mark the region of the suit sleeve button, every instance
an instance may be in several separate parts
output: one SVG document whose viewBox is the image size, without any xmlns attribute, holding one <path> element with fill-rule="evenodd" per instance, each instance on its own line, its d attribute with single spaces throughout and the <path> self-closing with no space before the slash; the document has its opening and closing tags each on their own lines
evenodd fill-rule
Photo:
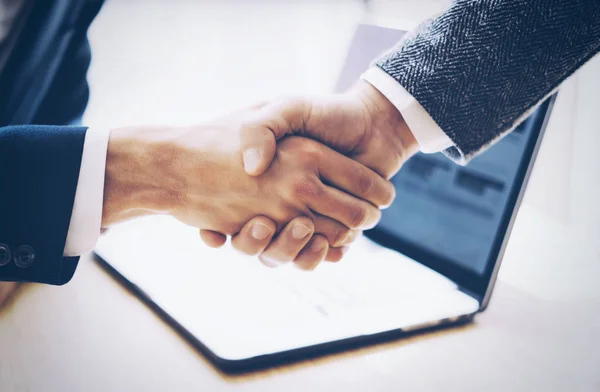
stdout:
<svg viewBox="0 0 600 392">
<path fill-rule="evenodd" d="M 26 268 L 30 267 L 33 263 L 35 258 L 35 254 L 34 250 L 31 246 L 27 245 L 22 245 L 17 248 L 15 252 L 14 259 L 16 265 L 21 268 Z"/>
<path fill-rule="evenodd" d="M 10 262 L 11 258 L 11 251 L 8 245 L 3 243 L 0 243 L 0 267 L 7 265 Z"/>
</svg>

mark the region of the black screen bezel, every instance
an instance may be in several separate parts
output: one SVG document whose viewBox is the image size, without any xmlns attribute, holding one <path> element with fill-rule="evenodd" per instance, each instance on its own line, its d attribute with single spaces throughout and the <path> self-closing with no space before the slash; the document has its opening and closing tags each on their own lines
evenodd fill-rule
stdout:
<svg viewBox="0 0 600 392">
<path fill-rule="evenodd" d="M 524 122 L 529 122 L 531 129 L 524 152 L 515 177 L 514 184 L 510 192 L 506 208 L 495 236 L 489 256 L 483 273 L 479 274 L 457 264 L 450 259 L 401 238 L 378 226 L 364 233 L 367 237 L 384 246 L 395 250 L 428 267 L 440 273 L 458 284 L 460 288 L 472 295 L 481 302 L 485 296 L 497 268 L 494 267 L 502 261 L 503 249 L 507 240 L 510 227 L 518 211 L 519 203 L 526 186 L 530 169 L 535 160 L 535 156 L 549 117 L 556 94 L 544 101 Z"/>
</svg>

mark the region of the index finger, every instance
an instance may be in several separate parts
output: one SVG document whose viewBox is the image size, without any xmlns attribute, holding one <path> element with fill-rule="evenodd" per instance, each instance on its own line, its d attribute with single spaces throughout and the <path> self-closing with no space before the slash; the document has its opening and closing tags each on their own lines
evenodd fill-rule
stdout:
<svg viewBox="0 0 600 392">
<path fill-rule="evenodd" d="M 361 199 L 368 201 L 374 205 L 383 208 L 389 206 L 393 201 L 395 197 L 395 189 L 392 183 L 383 178 L 374 171 L 359 163 L 321 144 L 319 155 L 318 167 L 320 176 L 326 181 L 328 185 L 333 186 L 350 194 Z"/>
</svg>

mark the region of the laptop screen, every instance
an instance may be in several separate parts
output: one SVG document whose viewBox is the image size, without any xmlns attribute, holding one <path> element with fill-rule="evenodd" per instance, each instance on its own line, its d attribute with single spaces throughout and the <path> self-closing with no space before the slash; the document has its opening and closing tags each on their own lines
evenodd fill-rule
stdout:
<svg viewBox="0 0 600 392">
<path fill-rule="evenodd" d="M 441 154 L 419 154 L 410 159 L 392 180 L 397 190 L 397 200 L 384 212 L 378 228 L 390 234 L 472 272 L 481 276 L 485 271 L 504 217 L 513 207 L 509 202 L 515 187 L 521 186 L 517 178 L 530 138 L 535 138 L 538 133 L 533 131 L 533 119 L 529 119 L 484 153 L 474 159 L 465 167 L 458 166 Z"/>
</svg>

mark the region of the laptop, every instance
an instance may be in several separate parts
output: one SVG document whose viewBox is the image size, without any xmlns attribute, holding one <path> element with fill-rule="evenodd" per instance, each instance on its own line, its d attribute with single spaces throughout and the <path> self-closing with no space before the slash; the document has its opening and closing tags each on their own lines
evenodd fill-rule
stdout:
<svg viewBox="0 0 600 392">
<path fill-rule="evenodd" d="M 98 242 L 96 252 L 100 263 L 179 332 L 219 368 L 226 372 L 244 372 L 401 337 L 416 332 L 468 322 L 488 306 L 502 257 L 553 103 L 553 96 L 537 108 L 518 128 L 465 167 L 457 166 L 440 154 L 419 154 L 410 159 L 392 180 L 397 190 L 397 201 L 383 213 L 381 222 L 357 241 L 340 263 L 323 263 L 312 273 L 291 267 L 268 269 L 254 258 L 242 255 L 228 246 L 212 250 L 201 243 L 197 230 L 164 216 L 140 218 L 115 227 Z M 371 61 L 401 38 L 403 31 L 369 25 L 358 25 L 336 88 L 344 90 L 366 69 Z"/>
</svg>

